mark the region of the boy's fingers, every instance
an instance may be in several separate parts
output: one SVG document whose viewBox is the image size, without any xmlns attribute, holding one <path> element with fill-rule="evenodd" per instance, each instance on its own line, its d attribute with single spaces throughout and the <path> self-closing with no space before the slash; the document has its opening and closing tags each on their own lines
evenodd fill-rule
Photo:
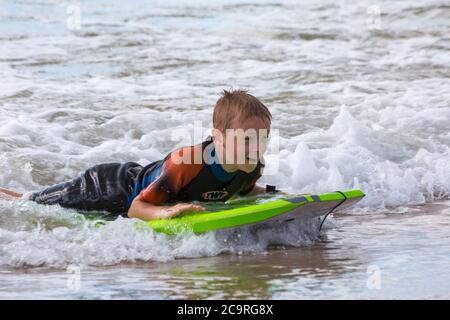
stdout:
<svg viewBox="0 0 450 320">
<path fill-rule="evenodd" d="M 202 210 L 206 209 L 202 206 L 197 204 L 184 203 L 179 205 L 181 206 L 179 207 L 184 208 L 189 208 Z"/>
<path fill-rule="evenodd" d="M 188 205 L 184 208 L 187 210 L 198 210 L 199 208 L 200 207 L 191 204 L 189 205 Z"/>
<path fill-rule="evenodd" d="M 203 206 L 199 205 L 197 205 L 193 204 L 192 207 L 193 209 L 202 211 L 206 210 Z"/>
<path fill-rule="evenodd" d="M 194 204 L 187 204 L 181 208 L 181 210 L 186 211 L 192 211 L 190 210 L 197 211 L 203 211 L 205 210 L 202 206 Z"/>
<path fill-rule="evenodd" d="M 189 211 L 203 211 L 206 209 L 200 205 L 193 204 L 187 203 L 178 203 L 172 207 L 165 210 L 164 214 L 166 218 L 168 218 L 176 216 L 184 212 Z"/>
</svg>

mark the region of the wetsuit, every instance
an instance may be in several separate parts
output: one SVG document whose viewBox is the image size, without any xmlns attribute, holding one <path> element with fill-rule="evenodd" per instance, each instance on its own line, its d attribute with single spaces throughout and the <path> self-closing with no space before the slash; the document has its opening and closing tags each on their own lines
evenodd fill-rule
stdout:
<svg viewBox="0 0 450 320">
<path fill-rule="evenodd" d="M 225 201 L 236 194 L 245 195 L 251 191 L 262 174 L 263 164 L 259 161 L 254 171 L 249 173 L 239 170 L 232 173 L 226 172 L 218 162 L 211 136 L 204 141 L 197 145 L 181 148 L 168 154 L 164 159 L 153 162 L 144 167 L 135 162 L 117 163 L 106 163 L 94 166 L 88 169 L 80 176 L 72 180 L 51 186 L 41 191 L 30 193 L 26 198 L 38 203 L 51 205 L 58 204 L 64 207 L 87 211 L 107 211 L 115 215 L 127 216 L 128 209 L 135 197 L 155 205 L 168 204 L 176 202 L 203 201 Z M 179 161 L 182 157 L 185 161 Z"/>
</svg>

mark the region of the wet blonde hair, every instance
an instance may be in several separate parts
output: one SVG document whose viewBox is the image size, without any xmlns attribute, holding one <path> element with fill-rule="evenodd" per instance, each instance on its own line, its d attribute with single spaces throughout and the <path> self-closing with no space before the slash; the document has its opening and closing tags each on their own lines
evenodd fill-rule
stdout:
<svg viewBox="0 0 450 320">
<path fill-rule="evenodd" d="M 267 107 L 258 99 L 252 95 L 246 90 L 239 89 L 237 90 L 223 90 L 221 96 L 216 103 L 213 114 L 213 127 L 223 132 L 230 128 L 230 127 L 235 120 L 244 121 L 247 119 L 255 116 L 269 121 L 269 127 L 271 122 L 272 116 Z"/>
</svg>

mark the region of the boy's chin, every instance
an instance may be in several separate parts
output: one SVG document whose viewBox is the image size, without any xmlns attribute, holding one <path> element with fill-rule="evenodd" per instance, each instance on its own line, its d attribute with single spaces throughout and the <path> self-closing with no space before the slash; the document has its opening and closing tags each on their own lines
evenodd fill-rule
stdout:
<svg viewBox="0 0 450 320">
<path fill-rule="evenodd" d="M 257 166 L 257 164 L 240 164 L 239 166 L 238 164 L 238 169 L 243 171 L 247 173 L 249 173 L 255 170 Z"/>
</svg>

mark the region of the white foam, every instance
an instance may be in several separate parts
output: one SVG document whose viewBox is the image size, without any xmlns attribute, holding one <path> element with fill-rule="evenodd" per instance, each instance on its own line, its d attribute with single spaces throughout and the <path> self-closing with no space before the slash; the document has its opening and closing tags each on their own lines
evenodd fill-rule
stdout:
<svg viewBox="0 0 450 320">
<path fill-rule="evenodd" d="M 248 227 L 236 230 L 223 230 L 217 233 L 211 232 L 198 235 L 191 233 L 175 236 L 171 236 L 155 232 L 149 228 L 136 227 L 134 219 L 119 218 L 100 227 L 94 227 L 95 222 L 87 221 L 71 210 L 65 210 L 57 206 L 43 206 L 24 201 L 15 202 L 15 206 L 11 207 L 9 203 L 0 201 L 0 208 L 3 212 L 0 228 L 0 265 L 7 265 L 15 267 L 32 266 L 42 266 L 62 268 L 72 265 L 111 265 L 123 262 L 152 261 L 166 261 L 178 258 L 213 256 L 225 252 L 237 253 L 252 252 L 264 252 L 269 246 L 276 245 L 298 246 L 312 243 L 317 237 L 318 222 L 301 222 L 278 227 L 282 229 Z"/>
<path fill-rule="evenodd" d="M 280 130 L 279 173 L 261 178 L 261 184 L 269 183 L 292 193 L 320 193 L 359 187 L 368 195 L 348 213 L 403 211 L 402 207 L 447 198 L 450 193 L 450 133 L 450 93 L 448 44 L 444 40 L 449 21 L 444 1 L 434 1 L 419 5 L 413 1 L 379 3 L 382 14 L 380 29 L 368 29 L 366 10 L 373 2 L 341 3 L 334 1 L 247 1 L 196 1 L 187 5 L 178 1 L 154 1 L 151 6 L 144 6 L 138 1 L 108 1 L 107 6 L 81 4 L 82 26 L 79 31 L 65 28 L 67 6 L 56 1 L 34 2 L 5 0 L 0 13 L 0 76 L 0 186 L 25 193 L 70 179 L 91 166 L 102 162 L 135 161 L 144 165 L 163 157 L 176 143 L 170 139 L 172 130 L 182 128 L 193 130 L 195 120 L 201 120 L 205 128 L 211 126 L 212 108 L 221 89 L 245 87 L 267 104 L 273 115 L 273 128 Z M 214 255 L 234 248 L 264 250 L 271 242 L 296 243 L 296 237 L 307 242 L 300 234 L 288 232 L 280 241 L 270 234 L 249 235 L 243 242 L 230 247 L 196 236 L 175 240 L 164 239 L 156 235 L 135 235 L 129 222 L 123 219 L 99 230 L 80 227 L 76 218 L 65 210 L 30 206 L 19 214 L 15 205 L 2 202 L 0 214 L 0 234 L 7 250 L 1 263 L 14 265 L 63 264 L 84 261 L 94 264 L 106 264 L 137 259 L 147 260 L 202 255 Z M 106 232 L 120 234 L 117 250 L 101 242 L 112 255 L 89 248 L 102 237 L 113 241 Z M 69 228 L 52 231 L 55 223 Z M 45 246 L 46 242 L 54 244 L 54 250 Z M 272 154 L 265 160 L 276 160 Z"/>
</svg>

